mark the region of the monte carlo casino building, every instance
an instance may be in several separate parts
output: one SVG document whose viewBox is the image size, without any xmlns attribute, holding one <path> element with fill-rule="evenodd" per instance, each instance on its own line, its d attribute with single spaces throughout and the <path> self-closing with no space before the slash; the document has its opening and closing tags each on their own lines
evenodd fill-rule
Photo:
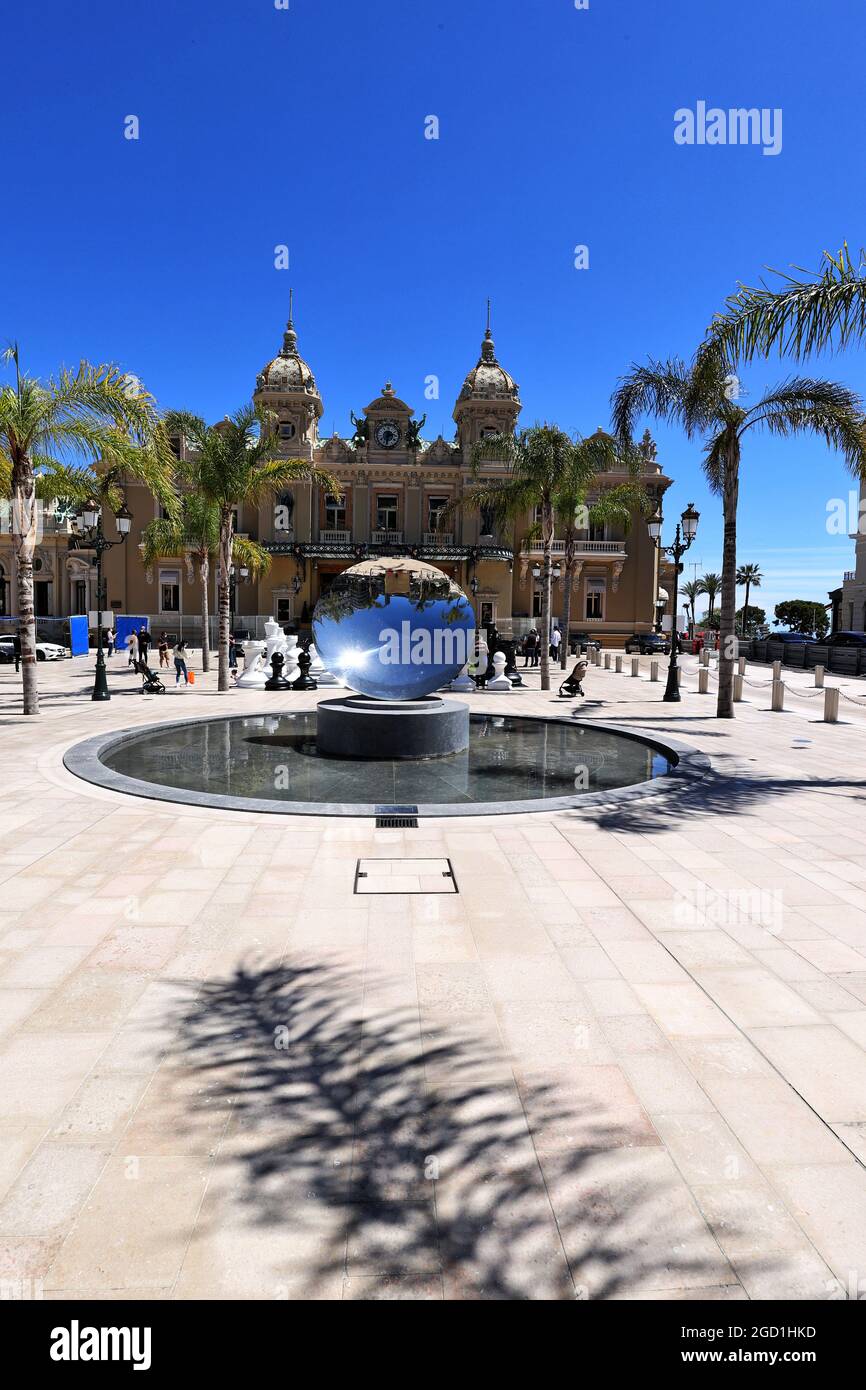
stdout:
<svg viewBox="0 0 866 1390">
<path fill-rule="evenodd" d="M 271 615 L 284 625 L 308 631 L 315 603 L 343 569 L 378 554 L 406 553 L 437 565 L 473 597 L 479 627 L 492 621 L 501 634 L 519 636 L 539 623 L 541 543 L 525 539 L 535 520 L 529 513 L 506 533 L 496 534 L 488 517 L 459 509 L 442 522 L 442 511 L 472 485 L 471 447 L 484 436 L 515 431 L 522 408 L 516 381 L 498 361 L 489 327 L 455 400 L 453 439 L 423 440 L 415 409 L 388 383 L 353 420 L 354 435 L 319 437 L 324 404 L 314 372 L 299 352 L 296 330 L 290 317 L 279 353 L 259 372 L 253 398 L 276 414 L 284 454 L 323 465 L 342 480 L 343 496 L 336 500 L 304 481 L 255 509 L 242 509 L 235 526 L 270 551 L 272 567 L 259 577 L 235 575 L 232 595 L 235 629 L 257 635 Z M 571 610 L 571 632 L 590 632 L 610 644 L 654 626 L 659 588 L 658 556 L 640 517 L 626 534 L 597 527 L 580 536 Z M 134 518 L 129 543 L 110 549 L 105 558 L 108 606 L 115 611 L 149 618 L 152 631 L 182 632 L 188 643 L 199 646 L 201 600 L 197 575 L 184 555 L 167 555 L 146 571 L 136 543 L 144 526 L 157 514 L 151 494 L 133 482 L 126 498 Z M 70 548 L 45 557 L 45 569 L 55 581 L 55 593 L 41 597 L 40 608 L 57 616 L 96 609 L 95 571 L 85 550 Z M 643 442 L 645 486 L 659 499 L 670 483 L 657 462 L 648 434 Z M 563 577 L 553 583 L 553 621 L 563 613 Z M 482 477 L 506 476 L 503 464 L 484 463 Z M 211 566 L 210 613 L 216 613 L 216 565 Z M 59 533 L 50 536 L 52 546 L 69 544 Z M 554 564 L 565 543 L 554 541 Z M 107 519 L 107 535 L 114 536 L 113 522 Z"/>
</svg>

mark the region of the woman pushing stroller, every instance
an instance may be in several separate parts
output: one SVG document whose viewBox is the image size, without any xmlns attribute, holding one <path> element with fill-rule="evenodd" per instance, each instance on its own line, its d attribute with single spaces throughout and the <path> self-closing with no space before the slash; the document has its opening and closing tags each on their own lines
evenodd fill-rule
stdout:
<svg viewBox="0 0 866 1390">
<path fill-rule="evenodd" d="M 559 695 L 563 698 L 573 697 L 577 695 L 584 697 L 585 693 L 582 686 L 582 682 L 585 677 L 589 662 L 585 652 L 579 652 L 575 664 L 570 674 L 560 686 Z"/>
</svg>

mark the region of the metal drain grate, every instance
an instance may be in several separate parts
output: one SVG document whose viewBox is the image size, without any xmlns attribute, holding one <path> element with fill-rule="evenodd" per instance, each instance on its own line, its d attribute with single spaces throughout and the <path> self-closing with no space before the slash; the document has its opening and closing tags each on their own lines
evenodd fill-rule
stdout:
<svg viewBox="0 0 866 1390">
<path fill-rule="evenodd" d="M 417 805 L 382 805 L 375 808 L 375 822 L 376 828 L 418 828 Z"/>
</svg>

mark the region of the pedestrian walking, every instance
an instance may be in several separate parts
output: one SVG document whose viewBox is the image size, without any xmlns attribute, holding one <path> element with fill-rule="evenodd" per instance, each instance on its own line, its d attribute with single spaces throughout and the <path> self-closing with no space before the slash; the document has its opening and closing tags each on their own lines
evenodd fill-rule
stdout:
<svg viewBox="0 0 866 1390">
<path fill-rule="evenodd" d="M 534 628 L 526 636 L 524 640 L 524 668 L 535 664 L 535 654 L 538 641 L 538 637 Z"/>
<path fill-rule="evenodd" d="M 183 676 L 184 686 L 189 686 L 189 681 L 187 667 L 186 663 L 187 651 L 186 645 L 182 639 L 178 640 L 173 649 L 173 655 L 176 674 L 176 687 L 180 682 L 181 676 Z"/>
<path fill-rule="evenodd" d="M 115 635 L 113 629 L 108 629 L 105 638 L 107 653 L 109 658 L 113 655 L 115 648 Z"/>
<path fill-rule="evenodd" d="M 558 627 L 554 627 L 550 640 L 550 655 L 552 659 L 557 659 L 559 655 L 559 651 L 562 639 L 562 635 Z"/>
<path fill-rule="evenodd" d="M 138 641 L 137 632 L 131 631 L 126 640 L 126 644 L 129 652 L 128 663 L 133 669 L 137 669 L 137 663 L 139 658 Z"/>
<path fill-rule="evenodd" d="M 169 645 L 167 633 L 163 632 L 160 637 L 158 646 L 159 658 L 159 666 L 169 668 Z"/>
</svg>

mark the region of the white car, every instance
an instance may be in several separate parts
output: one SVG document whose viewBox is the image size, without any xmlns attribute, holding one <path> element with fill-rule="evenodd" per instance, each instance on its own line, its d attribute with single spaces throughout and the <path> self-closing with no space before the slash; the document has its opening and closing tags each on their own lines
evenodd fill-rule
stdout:
<svg viewBox="0 0 866 1390">
<path fill-rule="evenodd" d="M 37 661 L 46 661 L 64 659 L 69 653 L 64 646 L 48 642 L 36 641 L 36 655 Z M 0 636 L 0 661 L 14 661 L 14 639 L 10 636 Z"/>
</svg>

